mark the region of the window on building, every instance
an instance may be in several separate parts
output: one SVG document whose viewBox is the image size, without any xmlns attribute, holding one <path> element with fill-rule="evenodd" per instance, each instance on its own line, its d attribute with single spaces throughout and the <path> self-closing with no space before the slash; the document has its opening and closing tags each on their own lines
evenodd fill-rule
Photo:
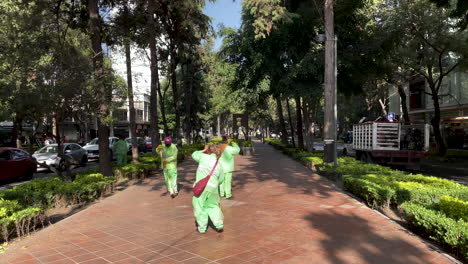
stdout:
<svg viewBox="0 0 468 264">
<path fill-rule="evenodd" d="M 410 84 L 409 88 L 410 94 L 410 108 L 413 109 L 419 109 L 424 107 L 424 95 L 425 82 L 423 81 L 418 81 Z"/>
<path fill-rule="evenodd" d="M 143 121 L 143 112 L 145 111 L 138 109 L 136 109 L 136 121 Z"/>
</svg>

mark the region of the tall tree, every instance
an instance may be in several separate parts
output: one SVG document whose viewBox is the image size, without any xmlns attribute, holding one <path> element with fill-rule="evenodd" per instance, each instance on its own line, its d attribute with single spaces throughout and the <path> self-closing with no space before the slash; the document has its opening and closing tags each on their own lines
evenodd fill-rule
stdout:
<svg viewBox="0 0 468 264">
<path fill-rule="evenodd" d="M 467 32 L 457 32 L 453 30 L 456 22 L 450 18 L 450 10 L 444 9 L 438 9 L 432 4 L 426 0 L 418 0 L 413 2 L 400 1 L 394 8 L 387 23 L 388 27 L 400 27 L 405 30 L 401 36 L 404 40 L 405 45 L 400 47 L 398 51 L 401 66 L 408 72 L 413 72 L 425 79 L 425 80 L 430 91 L 421 91 L 431 96 L 434 109 L 434 114 L 431 119 L 431 122 L 434 132 L 435 139 L 439 149 L 439 154 L 444 155 L 446 151 L 446 146 L 441 133 L 440 124 L 441 120 L 440 101 L 440 93 L 444 78 L 462 64 L 466 63 L 468 52 L 466 46 Z"/>
<path fill-rule="evenodd" d="M 125 57 L 127 81 L 127 89 L 130 133 L 132 148 L 132 159 L 135 163 L 139 162 L 139 154 L 137 142 L 136 127 L 136 113 L 134 103 L 133 78 L 132 73 L 132 62 L 131 53 L 132 39 L 136 38 L 135 33 L 139 26 L 137 23 L 138 15 L 131 11 L 135 11 L 129 9 L 129 0 L 123 0 L 116 16 L 112 18 L 111 31 L 108 35 L 110 44 L 123 45 L 124 49 Z"/>
<path fill-rule="evenodd" d="M 158 26 L 155 16 L 157 7 L 155 1 L 147 0 L 146 5 L 147 3 L 147 24 L 148 44 L 150 52 L 151 87 L 150 90 L 150 136 L 153 142 L 152 147 L 152 153 L 156 153 L 156 148 L 160 143 L 158 122 L 157 103 L 157 92 L 159 84 L 159 71 L 158 62 L 157 45 L 156 41 Z"/>
<path fill-rule="evenodd" d="M 111 158 L 109 146 L 109 127 L 106 121 L 110 114 L 109 107 L 111 100 L 111 96 L 112 96 L 110 87 L 104 82 L 104 57 L 102 47 L 102 19 L 99 13 L 99 0 L 88 0 L 89 31 L 92 45 L 93 55 L 94 74 L 96 79 L 96 82 L 98 86 L 96 91 L 100 101 L 98 111 L 99 121 L 98 125 L 99 137 L 98 141 L 99 149 L 99 167 L 102 174 L 106 176 L 113 175 L 111 164 L 110 162 Z"/>
</svg>

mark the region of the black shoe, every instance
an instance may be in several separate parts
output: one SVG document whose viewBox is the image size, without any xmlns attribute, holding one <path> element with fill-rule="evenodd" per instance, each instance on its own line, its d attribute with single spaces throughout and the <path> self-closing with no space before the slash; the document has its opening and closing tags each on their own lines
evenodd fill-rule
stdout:
<svg viewBox="0 0 468 264">
<path fill-rule="evenodd" d="M 173 193 L 175 194 L 171 194 L 171 196 L 173 199 L 178 196 L 178 193 Z"/>
<path fill-rule="evenodd" d="M 225 198 L 229 200 L 234 199 L 234 196 L 229 196 L 231 197 L 229 197 Z"/>
<path fill-rule="evenodd" d="M 222 233 L 224 230 L 224 228 L 222 228 L 216 229 L 218 228 L 214 229 L 217 231 L 215 232 Z"/>
</svg>

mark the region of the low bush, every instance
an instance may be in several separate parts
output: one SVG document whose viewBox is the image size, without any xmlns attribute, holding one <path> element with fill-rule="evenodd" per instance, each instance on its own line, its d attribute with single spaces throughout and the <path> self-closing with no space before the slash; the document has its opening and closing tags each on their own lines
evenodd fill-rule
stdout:
<svg viewBox="0 0 468 264">
<path fill-rule="evenodd" d="M 251 140 L 245 140 L 243 141 L 242 142 L 242 146 L 245 147 L 253 147 L 253 141 Z"/>
<path fill-rule="evenodd" d="M 343 184 L 344 188 L 365 201 L 367 205 L 373 208 L 378 207 L 384 206 L 388 206 L 391 200 L 395 194 L 395 190 L 391 186 L 378 184 L 368 179 L 364 178 L 357 178 L 348 174 L 343 177 Z"/>
<path fill-rule="evenodd" d="M 442 212 L 429 209 L 421 205 L 410 203 L 403 203 L 402 207 L 407 216 L 407 222 L 410 226 L 414 230 L 425 235 L 440 244 L 453 251 L 457 255 L 466 260 L 468 260 L 468 223 L 460 219 L 456 220 L 448 217 Z"/>
<path fill-rule="evenodd" d="M 212 143 L 216 143 L 214 144 L 220 143 L 224 140 L 221 138 L 214 138 L 209 141 Z"/>
<path fill-rule="evenodd" d="M 444 195 L 440 197 L 440 202 L 438 206 L 441 211 L 451 218 L 458 220 L 461 219 L 465 221 L 466 222 L 468 222 L 468 202 L 457 198 L 446 195 Z"/>
</svg>

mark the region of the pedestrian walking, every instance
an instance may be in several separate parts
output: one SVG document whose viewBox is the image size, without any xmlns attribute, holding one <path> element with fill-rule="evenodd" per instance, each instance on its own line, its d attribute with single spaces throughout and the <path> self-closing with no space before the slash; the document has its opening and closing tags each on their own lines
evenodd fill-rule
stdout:
<svg viewBox="0 0 468 264">
<path fill-rule="evenodd" d="M 200 233 L 206 233 L 209 221 L 210 219 L 214 227 L 217 232 L 222 232 L 224 229 L 223 215 L 220 207 L 219 184 L 224 181 L 224 176 L 221 165 L 220 167 L 218 163 L 221 152 L 219 145 L 214 144 L 210 145 L 206 145 L 204 150 L 193 152 L 192 157 L 195 161 L 199 163 L 196 174 L 196 180 L 194 184 L 194 193 L 197 188 L 197 184 L 204 183 L 206 184 L 202 192 L 194 195 L 192 201 L 194 209 L 194 213 L 196 220 L 197 231 Z"/>
<path fill-rule="evenodd" d="M 113 144 L 114 149 L 116 156 L 118 166 L 119 165 L 126 165 L 127 163 L 127 154 L 129 150 L 129 145 L 127 141 L 125 141 L 125 137 L 121 135 L 119 136 L 119 140 Z"/>
<path fill-rule="evenodd" d="M 177 158 L 178 150 L 176 145 L 172 143 L 172 137 L 164 137 L 164 145 L 160 145 L 157 149 L 161 155 L 163 172 L 167 189 L 170 194 L 173 199 L 178 195 L 177 182 Z"/>
<path fill-rule="evenodd" d="M 228 199 L 232 199 L 232 174 L 234 170 L 234 156 L 239 154 L 240 148 L 236 142 L 226 136 L 224 139 L 228 144 L 224 144 L 224 150 L 222 150 L 222 154 L 220 158 L 220 164 L 223 170 L 224 174 L 224 182 L 220 186 L 220 195 Z"/>
</svg>

